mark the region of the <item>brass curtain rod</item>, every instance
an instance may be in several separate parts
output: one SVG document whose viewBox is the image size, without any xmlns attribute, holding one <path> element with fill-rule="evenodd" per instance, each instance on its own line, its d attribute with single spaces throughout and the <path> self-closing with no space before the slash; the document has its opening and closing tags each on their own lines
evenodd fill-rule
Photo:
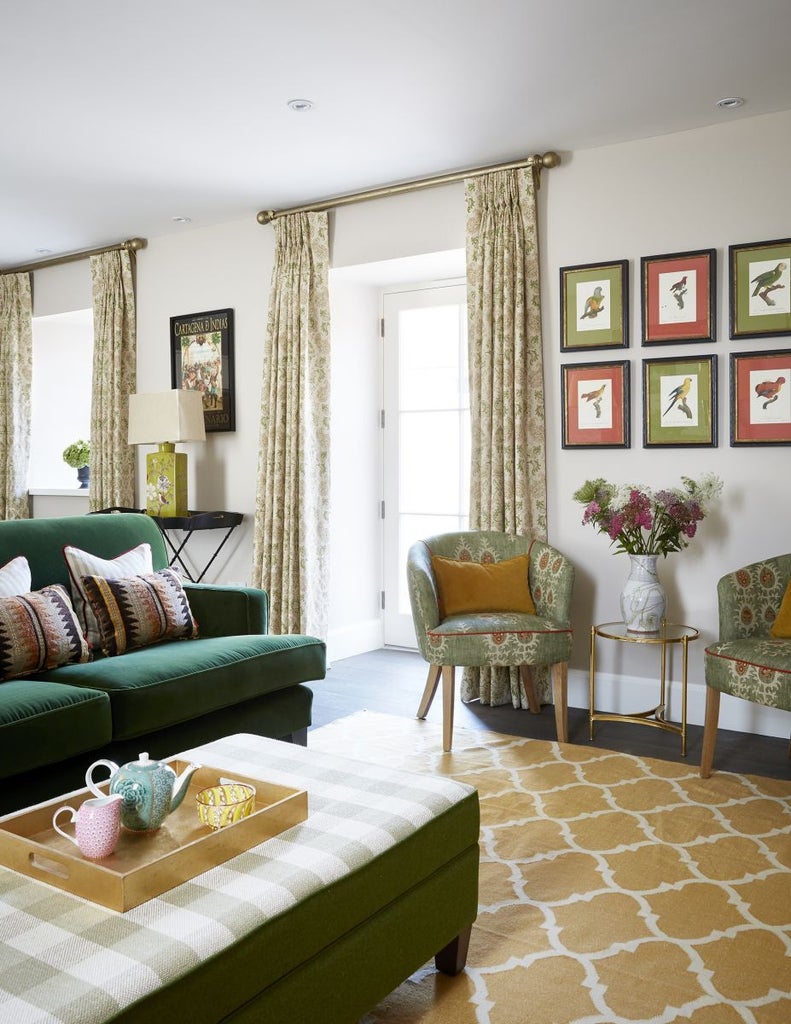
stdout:
<svg viewBox="0 0 791 1024">
<path fill-rule="evenodd" d="M 383 186 L 365 191 L 344 195 L 278 211 L 270 210 L 259 211 L 256 218 L 261 225 L 267 224 L 279 217 L 294 213 L 323 211 L 337 207 L 459 181 L 469 177 L 479 176 L 496 171 L 532 167 L 538 177 L 542 168 L 552 168 L 560 165 L 560 156 L 553 150 L 542 155 L 538 154 L 514 162 L 447 173 L 432 177 Z"/>
<path fill-rule="evenodd" d="M 48 258 L 35 262 L 14 267 L 0 269 L 0 274 L 22 273 L 29 272 L 44 268 L 75 261 L 107 252 L 121 250 L 138 251 L 146 246 L 148 240 L 141 238 L 133 238 L 123 242 L 96 248 L 74 252 Z"/>
</svg>

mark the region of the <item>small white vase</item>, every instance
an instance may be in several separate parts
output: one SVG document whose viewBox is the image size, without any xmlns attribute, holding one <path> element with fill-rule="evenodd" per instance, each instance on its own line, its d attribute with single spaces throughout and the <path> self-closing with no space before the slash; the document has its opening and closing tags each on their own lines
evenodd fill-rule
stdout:
<svg viewBox="0 0 791 1024">
<path fill-rule="evenodd" d="M 622 618 L 629 632 L 640 633 L 654 633 L 658 632 L 665 617 L 666 603 L 665 591 L 657 576 L 657 563 L 658 555 L 630 555 L 630 574 L 623 589 L 620 600 Z"/>
</svg>

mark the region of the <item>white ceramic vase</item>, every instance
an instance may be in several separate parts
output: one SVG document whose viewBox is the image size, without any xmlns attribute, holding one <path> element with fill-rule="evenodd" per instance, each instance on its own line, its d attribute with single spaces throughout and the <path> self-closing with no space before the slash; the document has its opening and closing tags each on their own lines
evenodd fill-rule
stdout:
<svg viewBox="0 0 791 1024">
<path fill-rule="evenodd" d="M 623 589 L 620 600 L 622 619 L 630 632 L 639 633 L 654 633 L 658 632 L 665 617 L 666 603 L 665 591 L 657 576 L 657 563 L 658 555 L 630 555 L 630 574 Z"/>
</svg>

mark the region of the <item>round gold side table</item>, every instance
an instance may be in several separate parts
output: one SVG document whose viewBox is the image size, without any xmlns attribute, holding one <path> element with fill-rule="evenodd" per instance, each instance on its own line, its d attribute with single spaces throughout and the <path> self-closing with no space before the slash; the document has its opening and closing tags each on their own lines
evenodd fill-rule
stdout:
<svg viewBox="0 0 791 1024">
<path fill-rule="evenodd" d="M 681 735 L 681 754 L 686 757 L 687 689 L 688 644 L 699 638 L 699 631 L 692 626 L 663 622 L 661 628 L 655 633 L 631 633 L 623 622 L 610 622 L 591 626 L 589 685 L 590 706 L 589 717 L 590 739 L 594 739 L 594 722 L 599 721 L 622 721 L 647 725 Z M 628 714 L 595 711 L 595 650 L 597 637 L 618 642 L 654 645 L 660 646 L 660 696 L 658 705 L 645 711 Z M 681 708 L 681 725 L 666 720 L 666 677 L 667 647 L 671 644 L 681 644 L 682 653 Z"/>
</svg>

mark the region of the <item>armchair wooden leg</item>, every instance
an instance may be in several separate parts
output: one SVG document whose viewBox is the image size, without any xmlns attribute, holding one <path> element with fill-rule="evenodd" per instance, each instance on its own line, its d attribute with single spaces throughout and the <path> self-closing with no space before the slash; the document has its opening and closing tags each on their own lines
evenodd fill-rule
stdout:
<svg viewBox="0 0 791 1024">
<path fill-rule="evenodd" d="M 706 778 L 710 777 L 712 769 L 714 752 L 716 743 L 720 703 L 720 691 L 707 685 L 706 692 L 706 701 L 700 772 L 701 777 Z"/>
<path fill-rule="evenodd" d="M 429 665 L 427 680 L 423 695 L 421 699 L 417 715 L 417 719 L 425 719 L 436 692 L 441 672 L 441 665 Z"/>
<path fill-rule="evenodd" d="M 551 673 L 555 711 L 555 715 L 557 738 L 559 742 L 568 743 L 568 663 L 556 663 L 551 666 Z"/>
<path fill-rule="evenodd" d="M 446 752 L 451 751 L 454 713 L 454 695 L 455 667 L 446 665 L 442 667 L 443 695 L 443 750 Z"/>
<path fill-rule="evenodd" d="M 519 665 L 520 675 L 527 699 L 530 712 L 534 714 L 541 714 L 541 708 L 536 693 L 531 665 Z"/>
</svg>

